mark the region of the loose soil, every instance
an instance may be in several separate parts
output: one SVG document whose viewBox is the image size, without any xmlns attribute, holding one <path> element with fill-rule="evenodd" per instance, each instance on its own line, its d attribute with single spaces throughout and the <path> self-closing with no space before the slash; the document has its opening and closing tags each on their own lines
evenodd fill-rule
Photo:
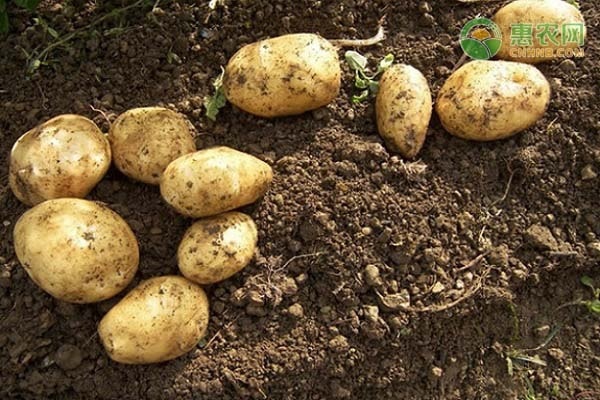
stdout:
<svg viewBox="0 0 600 400">
<path fill-rule="evenodd" d="M 0 44 L 0 398 L 30 399 L 235 399 L 522 399 L 535 391 L 540 399 L 600 399 L 600 323 L 583 305 L 559 306 L 592 295 L 579 281 L 586 274 L 600 283 L 598 241 L 600 237 L 600 125 L 599 2 L 581 0 L 589 34 L 585 58 L 539 65 L 554 89 L 549 110 L 534 127 L 508 140 L 479 144 L 454 138 L 444 131 L 434 115 L 420 160 L 408 163 L 387 150 L 375 129 L 373 104 L 352 105 L 352 73 L 345 67 L 342 93 L 331 106 L 300 116 L 273 120 L 259 119 L 227 105 L 213 124 L 203 116 L 202 101 L 223 64 L 240 46 L 259 39 L 294 32 L 317 32 L 330 39 L 367 37 L 375 33 L 379 19 L 386 14 L 388 40 L 367 50 L 373 61 L 390 52 L 400 61 L 411 64 L 425 73 L 435 94 L 463 53 L 456 40 L 463 24 L 480 13 L 489 17 L 502 3 L 417 2 L 411 1 L 228 0 L 211 13 L 207 2 L 161 2 L 152 14 L 149 5 L 106 20 L 50 54 L 49 63 L 26 77 L 27 52 L 52 40 L 29 14 L 10 7 L 12 31 Z M 225 145 L 253 154 L 273 165 L 276 175 L 272 188 L 260 202 L 243 210 L 256 220 L 261 240 L 255 261 L 233 278 L 208 288 L 212 313 L 208 335 L 191 353 L 168 363 L 146 366 L 117 365 L 107 357 L 96 335 L 97 322 L 118 299 L 92 305 L 71 305 L 55 300 L 35 286 L 18 263 L 13 250 L 12 228 L 25 209 L 8 189 L 7 168 L 10 147 L 21 134 L 41 122 L 60 113 L 79 113 L 94 119 L 106 132 L 108 124 L 100 109 L 110 121 L 129 107 L 163 105 L 186 114 L 198 130 L 198 146 Z M 113 168 L 88 198 L 105 202 L 127 220 L 140 240 L 141 264 L 135 283 L 153 276 L 177 273 L 175 250 L 190 220 L 177 215 L 162 202 L 157 188 L 131 181 Z M 74 0 L 70 2 L 44 2 L 37 13 L 61 34 L 80 28 L 124 4 L 118 1 L 97 2 Z M 516 353 L 545 360 L 546 366 L 516 362 L 511 377 L 505 356 Z M 553 339 L 539 350 L 523 352 L 543 344 L 549 336 Z"/>
</svg>

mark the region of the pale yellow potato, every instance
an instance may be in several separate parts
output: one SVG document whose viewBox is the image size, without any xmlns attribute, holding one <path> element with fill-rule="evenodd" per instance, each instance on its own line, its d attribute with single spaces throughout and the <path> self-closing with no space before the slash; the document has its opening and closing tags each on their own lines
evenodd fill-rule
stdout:
<svg viewBox="0 0 600 400">
<path fill-rule="evenodd" d="M 114 162 L 118 169 L 126 175 L 134 179 L 150 184 L 158 185 L 162 174 L 169 163 L 182 155 L 196 151 L 196 147 L 190 122 L 183 115 L 171 110 L 159 107 L 144 107 L 129 110 L 120 115 L 112 125 L 108 137 L 111 145 Z"/>
<path fill-rule="evenodd" d="M 23 214 L 16 223 L 14 230 L 14 245 L 17 258 L 33 281 L 45 291 L 54 297 L 71 303 L 90 303 L 105 300 L 115 295 L 125 288 L 133 278 L 138 268 L 139 256 L 138 244 L 133 232 L 122 218 L 103 204 L 76 198 L 62 198 L 49 200 L 39 204 Z"/>
<path fill-rule="evenodd" d="M 252 260 L 258 239 L 257 227 L 251 217 L 239 212 L 228 212 L 216 216 L 202 219 L 195 222 L 185 233 L 179 246 L 177 255 L 179 269 L 186 278 L 203 285 L 212 284 L 227 279 L 244 268 Z"/>
<path fill-rule="evenodd" d="M 204 290 L 196 284 L 182 277 L 176 276 L 163 276 L 145 280 L 132 290 L 103 317 L 98 327 L 99 337 L 110 358 L 117 362 L 127 364 L 145 364 L 163 362 L 180 356 L 192 350 L 205 335 L 209 320 L 209 302 Z"/>
<path fill-rule="evenodd" d="M 94 122 L 83 116 L 71 114 L 65 114 L 53 118 L 41 124 L 22 135 L 14 144 L 10 155 L 9 176 L 9 184 L 16 197 L 22 202 L 28 205 L 34 205 L 49 199 L 65 197 L 85 197 L 105 175 L 111 163 L 111 152 L 109 142 Z"/>
<path fill-rule="evenodd" d="M 376 100 L 376 114 L 379 133 L 390 147 L 407 158 L 414 158 L 423 146 L 426 137 L 432 110 L 431 94 L 427 80 L 420 71 L 409 65 L 400 64 L 391 66 L 381 77 L 379 89 Z"/>
<path fill-rule="evenodd" d="M 329 41 L 315 34 L 302 33 L 285 35 L 253 43 L 242 47 L 229 61 L 226 67 L 223 83 L 224 92 L 228 101 L 247 112 L 261 117 L 276 117 L 300 114 L 326 105 L 336 98 L 340 90 L 341 72 L 337 50 Z"/>
<path fill-rule="evenodd" d="M 166 202 L 183 215 L 196 218 L 215 215 L 241 207 L 254 202 L 265 194 L 272 180 L 273 174 L 270 166 L 252 155 L 222 146 L 202 150 L 182 156 L 171 163 L 165 171 L 161 180 L 160 189 L 162 195 Z"/>
<path fill-rule="evenodd" d="M 567 43 L 562 46 L 562 25 L 567 24 L 584 24 L 584 19 L 580 11 L 574 6 L 563 0 L 516 0 L 503 7 L 494 15 L 493 20 L 499 27 L 502 33 L 502 45 L 497 57 L 501 59 L 517 61 L 527 63 L 536 63 L 561 58 L 555 50 L 546 55 L 547 49 L 554 50 L 561 48 L 573 49 L 579 47 L 577 43 Z M 517 42 L 511 44 L 511 25 L 517 25 L 524 24 L 531 25 L 531 33 L 532 41 L 530 46 L 521 45 Z M 547 45 L 541 45 L 539 35 L 544 29 L 537 29 L 539 24 L 556 24 L 558 32 L 556 39 L 557 43 L 547 40 Z M 517 48 L 537 49 L 541 53 L 523 57 L 518 55 Z M 586 30 L 584 25 L 583 39 L 586 35 Z M 514 36 L 519 35 L 516 27 Z"/>
<path fill-rule="evenodd" d="M 472 61 L 461 67 L 450 76 L 439 91 L 435 107 L 444 128 L 450 133 L 461 138 L 480 141 L 487 141 L 506 138 L 531 127 L 543 116 L 548 106 L 551 93 L 549 83 L 541 72 L 532 65 L 505 61 Z"/>
</svg>

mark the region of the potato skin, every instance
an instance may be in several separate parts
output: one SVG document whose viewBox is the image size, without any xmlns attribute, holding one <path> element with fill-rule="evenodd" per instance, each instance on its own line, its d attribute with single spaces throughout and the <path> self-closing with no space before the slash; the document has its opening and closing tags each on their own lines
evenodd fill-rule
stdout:
<svg viewBox="0 0 600 400">
<path fill-rule="evenodd" d="M 120 171 L 131 178 L 150 184 L 156 185 L 160 184 L 160 177 L 169 163 L 182 155 L 196 151 L 196 147 L 193 134 L 189 123 L 183 115 L 171 110 L 159 107 L 143 107 L 129 110 L 120 115 L 111 126 L 108 138 L 111 145 L 114 162 Z"/>
<path fill-rule="evenodd" d="M 228 62 L 225 71 L 223 86 L 226 97 L 230 102 L 246 112 L 267 118 L 300 114 L 329 104 L 339 93 L 341 81 L 341 71 L 337 50 L 329 41 L 315 34 L 302 33 L 285 35 L 253 43 L 242 47 Z"/>
<path fill-rule="evenodd" d="M 257 227 L 251 217 L 239 212 L 229 212 L 212 217 L 196 221 L 185 233 L 179 246 L 177 255 L 180 272 L 187 278 L 202 285 L 212 284 L 227 279 L 244 268 L 252 260 L 258 239 Z"/>
<path fill-rule="evenodd" d="M 414 158 L 422 147 L 425 140 L 432 111 L 431 93 L 426 79 L 421 72 L 409 65 L 400 64 L 391 66 L 381 77 L 379 90 L 376 100 L 376 112 L 378 129 L 380 134 L 392 149 L 398 152 L 407 158 Z"/>
<path fill-rule="evenodd" d="M 11 151 L 9 171 L 9 184 L 16 197 L 22 202 L 31 206 L 49 199 L 65 197 L 85 197 L 105 175 L 111 163 L 111 150 L 107 139 L 93 121 L 80 115 L 64 114 L 53 118 L 41 124 L 22 135 L 15 143 Z"/>
<path fill-rule="evenodd" d="M 558 37 L 559 41 L 558 45 L 548 41 L 548 46 L 542 46 L 536 34 L 537 31 L 535 26 L 540 23 L 558 24 L 558 30 L 564 23 L 584 23 L 584 19 L 581 13 L 577 8 L 563 0 L 516 0 L 503 7 L 496 13 L 492 19 L 499 27 L 502 33 L 503 41 L 497 57 L 501 59 L 516 61 L 527 63 L 537 63 L 558 58 L 555 53 L 555 57 L 514 57 L 510 55 L 511 45 L 511 24 L 532 24 L 532 45 L 527 48 L 547 49 L 545 48 L 557 49 L 558 47 L 573 48 L 578 47 L 576 43 L 571 43 L 564 46 L 560 43 L 560 33 Z M 511 46 L 516 48 L 522 46 Z M 584 38 L 586 33 L 584 28 Z"/>
<path fill-rule="evenodd" d="M 110 358 L 117 362 L 127 364 L 145 364 L 162 362 L 181 356 L 195 347 L 201 338 L 205 335 L 209 319 L 209 302 L 204 290 L 193 282 L 178 276 L 163 276 L 145 280 L 132 290 L 103 317 L 98 326 L 99 337 Z"/>
<path fill-rule="evenodd" d="M 125 288 L 133 278 L 137 270 L 139 259 L 139 251 L 136 238 L 127 223 L 117 214 L 102 204 L 82 199 L 70 198 L 50 200 L 43 202 L 24 213 L 17 222 L 14 229 L 14 244 L 17 257 L 28 274 L 34 282 L 53 297 L 72 303 L 91 303 L 107 299 L 115 295 Z"/>
<path fill-rule="evenodd" d="M 550 101 L 550 86 L 543 74 L 536 68 L 528 64 L 503 61 L 472 61 L 461 67 L 448 78 L 439 92 L 436 103 L 436 110 L 445 129 L 450 133 L 461 138 L 479 141 L 488 141 L 506 138 L 526 129 L 535 124 L 544 114 Z"/>
<path fill-rule="evenodd" d="M 229 211 L 254 202 L 266 193 L 273 177 L 272 169 L 268 164 L 251 155 L 226 147 L 222 146 L 202 150 L 182 156 L 171 163 L 165 171 L 161 180 L 160 189 L 162 195 L 166 202 L 183 215 L 196 218 L 214 215 Z"/>
</svg>

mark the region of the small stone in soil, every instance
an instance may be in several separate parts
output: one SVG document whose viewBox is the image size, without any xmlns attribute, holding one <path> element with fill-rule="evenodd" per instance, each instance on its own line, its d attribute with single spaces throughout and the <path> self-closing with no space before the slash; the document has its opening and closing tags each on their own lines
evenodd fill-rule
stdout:
<svg viewBox="0 0 600 400">
<path fill-rule="evenodd" d="M 57 351 L 55 355 L 55 362 L 61 369 L 66 370 L 71 370 L 78 367 L 82 363 L 83 357 L 79 348 L 73 345 L 69 344 L 63 344 Z"/>
<path fill-rule="evenodd" d="M 296 304 L 292 304 L 288 309 L 288 312 L 290 316 L 300 319 L 304 316 L 304 311 L 302 305 L 298 303 L 294 303 Z"/>
<path fill-rule="evenodd" d="M 600 259 L 600 241 L 596 241 L 588 243 L 587 248 L 588 251 L 590 255 L 594 258 Z"/>
<path fill-rule="evenodd" d="M 582 169 L 581 174 L 582 180 L 586 181 L 587 180 L 591 180 L 596 179 L 598 175 L 594 169 L 592 165 L 588 164 Z"/>
</svg>

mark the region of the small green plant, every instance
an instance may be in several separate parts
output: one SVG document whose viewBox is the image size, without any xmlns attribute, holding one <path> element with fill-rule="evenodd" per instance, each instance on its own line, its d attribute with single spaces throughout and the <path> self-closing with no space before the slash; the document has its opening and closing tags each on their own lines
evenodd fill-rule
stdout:
<svg viewBox="0 0 600 400">
<path fill-rule="evenodd" d="M 209 97 L 205 97 L 204 101 L 204 105 L 206 109 L 206 115 L 210 120 L 215 121 L 220 109 L 225 106 L 227 101 L 223 88 L 223 79 L 225 71 L 223 67 L 221 67 L 221 72 L 219 76 L 214 80 L 213 84 L 214 90 L 214 94 Z"/>
<path fill-rule="evenodd" d="M 524 397 L 524 400 L 538 400 L 538 398 L 534 388 L 531 382 L 528 378 L 525 378 L 525 382 L 527 387 Z"/>
<path fill-rule="evenodd" d="M 7 9 L 8 3 L 10 1 L 16 5 L 29 11 L 34 11 L 39 4 L 41 0 L 4 0 L 0 0 L 0 33 L 7 33 L 9 29 L 9 20 L 8 13 Z"/>
<path fill-rule="evenodd" d="M 593 295 L 593 299 L 589 300 L 585 300 L 581 301 L 581 304 L 585 305 L 591 313 L 600 315 L 600 288 L 596 288 L 594 285 L 593 279 L 588 276 L 583 276 L 581 279 L 581 283 L 591 289 Z"/>
<path fill-rule="evenodd" d="M 362 91 L 357 95 L 353 95 L 352 102 L 355 104 L 359 103 L 369 98 L 369 96 L 374 95 L 379 91 L 379 84 L 378 79 L 382 73 L 390 67 L 394 60 L 394 56 L 391 54 L 386 55 L 378 64 L 377 71 L 370 76 L 368 66 L 367 67 L 368 61 L 366 57 L 355 51 L 350 50 L 345 53 L 345 59 L 351 69 L 355 71 L 355 87 Z"/>
<path fill-rule="evenodd" d="M 568 3 L 579 9 L 580 7 L 580 5 L 578 1 L 576 0 L 567 0 Z"/>
</svg>

